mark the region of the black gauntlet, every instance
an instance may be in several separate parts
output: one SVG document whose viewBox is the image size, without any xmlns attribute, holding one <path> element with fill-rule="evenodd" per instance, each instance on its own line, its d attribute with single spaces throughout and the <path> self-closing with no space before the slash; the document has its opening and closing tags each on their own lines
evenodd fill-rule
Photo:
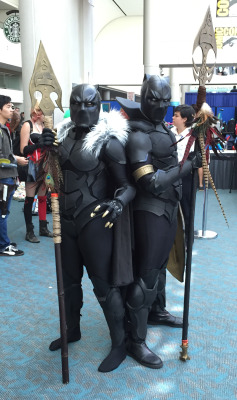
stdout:
<svg viewBox="0 0 237 400">
<path fill-rule="evenodd" d="M 153 175 L 150 181 L 150 190 L 154 195 L 158 195 L 165 191 L 165 190 L 175 182 L 181 178 L 182 178 L 192 171 L 193 164 L 192 166 L 192 161 L 188 160 L 187 159 L 181 170 L 179 165 L 168 170 L 169 171 L 157 170 Z"/>
<path fill-rule="evenodd" d="M 39 139 L 39 143 L 43 146 L 50 146 L 54 143 L 55 139 L 55 136 L 52 130 L 48 128 L 44 128 L 41 135 Z"/>
</svg>

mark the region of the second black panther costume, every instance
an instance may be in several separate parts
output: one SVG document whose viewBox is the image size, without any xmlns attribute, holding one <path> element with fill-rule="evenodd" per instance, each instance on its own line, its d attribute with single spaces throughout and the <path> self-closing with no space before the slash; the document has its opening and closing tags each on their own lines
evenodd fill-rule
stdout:
<svg viewBox="0 0 237 400">
<path fill-rule="evenodd" d="M 118 98 L 119 102 L 129 118 L 129 126 L 131 131 L 127 145 L 127 154 L 131 170 L 136 184 L 137 194 L 133 204 L 134 214 L 135 258 L 134 262 L 135 272 L 135 282 L 128 288 L 127 304 L 131 325 L 130 337 L 128 343 L 128 353 L 141 364 L 151 368 L 161 368 L 163 364 L 160 358 L 147 347 L 145 341 L 147 330 L 148 314 L 153 323 L 164 323 L 174 326 L 182 326 L 182 320 L 172 316 L 165 309 L 165 271 L 170 251 L 174 242 L 177 228 L 177 221 L 178 203 L 182 194 L 181 178 L 192 170 L 193 161 L 187 160 L 180 172 L 178 161 L 174 134 L 164 126 L 163 119 L 167 111 L 171 96 L 170 86 L 165 79 L 155 75 L 150 77 L 146 75 L 141 90 L 141 104 Z"/>
</svg>

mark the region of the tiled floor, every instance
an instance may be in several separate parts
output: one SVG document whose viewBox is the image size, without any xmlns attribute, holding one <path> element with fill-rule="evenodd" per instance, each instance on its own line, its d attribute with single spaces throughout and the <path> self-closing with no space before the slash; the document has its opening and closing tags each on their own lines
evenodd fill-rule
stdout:
<svg viewBox="0 0 237 400">
<path fill-rule="evenodd" d="M 110 399 L 163 400 L 232 400 L 237 399 L 237 262 L 237 191 L 217 190 L 231 226 L 227 227 L 213 192 L 209 189 L 207 229 L 219 233 L 216 239 L 198 239 L 194 241 L 192 271 L 189 334 L 189 354 L 192 360 L 182 363 L 179 358 L 182 330 L 165 327 L 148 327 L 148 344 L 164 360 L 164 367 L 160 370 L 152 370 L 141 366 L 128 356 L 117 370 L 107 374 L 102 374 L 97 371 L 98 366 L 109 350 L 110 344 L 108 332 L 101 310 L 94 296 L 90 282 L 85 274 L 83 281 L 84 293 L 84 306 L 82 312 L 82 340 L 69 346 L 70 384 L 62 385 L 61 372 L 60 352 L 49 352 L 48 346 L 52 339 L 58 337 L 59 328 L 57 295 L 55 274 L 54 253 L 52 239 L 42 238 L 40 244 L 32 244 L 24 240 L 25 229 L 22 210 L 23 202 L 13 201 L 9 225 L 11 240 L 16 241 L 25 252 L 24 257 L 0 259 L 1 280 L 0 289 L 1 318 L 0 322 L 0 400 L 24 399 L 100 400 Z M 182 316 L 184 285 L 176 281 L 168 274 L 167 291 L 167 309 L 177 315 Z M 195 228 L 202 229 L 203 192 L 197 192 Z M 33 217 L 34 223 L 38 231 L 38 217 Z M 47 215 L 51 225 L 51 215 Z"/>
</svg>

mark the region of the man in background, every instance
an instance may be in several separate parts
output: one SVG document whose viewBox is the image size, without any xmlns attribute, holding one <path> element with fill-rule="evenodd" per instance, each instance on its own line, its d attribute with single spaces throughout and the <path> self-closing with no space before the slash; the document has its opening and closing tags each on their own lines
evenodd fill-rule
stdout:
<svg viewBox="0 0 237 400">
<path fill-rule="evenodd" d="M 0 95 L 0 256 L 19 256 L 25 253 L 21 250 L 17 250 L 16 243 L 10 242 L 7 232 L 7 221 L 10 211 L 10 207 L 12 198 L 16 187 L 18 174 L 17 169 L 17 163 L 20 165 L 27 165 L 29 161 L 22 157 L 13 155 L 12 147 L 12 143 L 9 130 L 5 124 L 11 118 L 13 111 L 11 100 L 9 96 Z"/>
</svg>

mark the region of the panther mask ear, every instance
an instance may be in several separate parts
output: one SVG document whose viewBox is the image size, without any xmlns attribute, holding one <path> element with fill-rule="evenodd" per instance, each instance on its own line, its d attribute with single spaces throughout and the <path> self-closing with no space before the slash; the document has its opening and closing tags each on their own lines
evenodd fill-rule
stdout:
<svg viewBox="0 0 237 400">
<path fill-rule="evenodd" d="M 147 74 L 144 74 L 143 82 L 148 81 L 149 80 L 151 75 Z"/>
</svg>

